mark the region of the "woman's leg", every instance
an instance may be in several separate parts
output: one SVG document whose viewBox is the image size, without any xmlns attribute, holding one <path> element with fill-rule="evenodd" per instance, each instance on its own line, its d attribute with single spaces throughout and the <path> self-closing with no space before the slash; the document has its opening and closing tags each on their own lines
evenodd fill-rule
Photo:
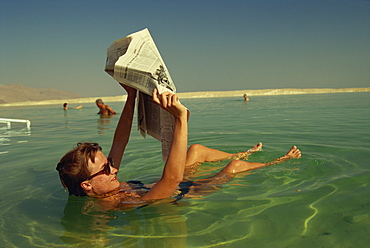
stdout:
<svg viewBox="0 0 370 248">
<path fill-rule="evenodd" d="M 202 145 L 196 144 L 190 146 L 187 152 L 186 165 L 185 169 L 186 173 L 194 173 L 197 168 L 204 162 L 212 162 L 221 161 L 227 159 L 243 159 L 247 157 L 251 154 L 262 150 L 262 144 L 261 142 L 251 148 L 247 151 L 235 153 L 229 153 L 214 149 L 206 147 Z"/>
<path fill-rule="evenodd" d="M 220 172 L 235 174 L 235 175 L 242 172 L 253 170 L 263 167 L 269 166 L 286 161 L 293 158 L 299 158 L 301 157 L 301 153 L 299 149 L 295 146 L 293 146 L 285 155 L 279 158 L 278 158 L 271 162 L 267 163 L 255 163 L 237 160 L 233 160 Z"/>
<path fill-rule="evenodd" d="M 186 194 L 187 197 L 198 197 L 206 195 L 217 191 L 221 188 L 222 184 L 226 183 L 233 179 L 238 173 L 249 171 L 264 167 L 269 166 L 286 161 L 290 159 L 297 158 L 301 158 L 301 153 L 299 149 L 294 145 L 285 155 L 269 163 L 258 163 L 248 162 L 240 160 L 235 160 L 231 161 L 227 166 L 218 173 L 211 177 L 198 180 L 193 184 L 195 185 L 191 187 L 189 193 Z"/>
</svg>

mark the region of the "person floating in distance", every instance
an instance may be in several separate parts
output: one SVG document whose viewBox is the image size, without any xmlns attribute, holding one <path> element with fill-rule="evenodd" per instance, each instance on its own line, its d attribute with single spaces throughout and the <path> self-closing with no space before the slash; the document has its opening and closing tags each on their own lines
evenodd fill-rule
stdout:
<svg viewBox="0 0 370 248">
<path fill-rule="evenodd" d="M 173 115 L 175 119 L 172 143 L 168 157 L 165 162 L 161 176 L 157 182 L 151 185 L 145 185 L 138 181 L 119 182 L 117 175 L 125 149 L 130 137 L 136 97 L 136 89 L 120 84 L 129 93 L 117 125 L 108 157 L 103 154 L 100 146 L 96 143 L 78 143 L 76 147 L 65 154 L 57 165 L 57 169 L 61 181 L 64 187 L 68 188 L 69 194 L 76 196 L 87 196 L 91 198 L 95 198 L 98 204 L 93 204 L 95 208 L 110 209 L 123 209 L 145 205 L 161 199 L 172 201 L 184 197 L 199 197 L 219 190 L 222 184 L 226 183 L 233 179 L 237 174 L 276 164 L 290 159 L 302 157 L 300 151 L 295 145 L 283 156 L 269 163 L 259 163 L 242 161 L 251 154 L 261 151 L 263 143 L 259 143 L 248 150 L 243 152 L 229 153 L 214 149 L 198 144 L 193 144 L 188 149 L 188 109 L 178 101 L 178 95 L 167 92 L 160 94 L 154 89 L 152 96 L 154 102 Z M 221 161 L 227 159 L 232 159 L 225 167 L 213 176 L 195 181 L 190 180 L 198 168 L 203 162 Z"/>
<path fill-rule="evenodd" d="M 247 94 L 245 94 L 243 95 L 244 101 L 249 101 L 250 100 L 247 96 Z"/>
<path fill-rule="evenodd" d="M 63 109 L 66 110 L 68 110 L 69 109 L 68 104 L 69 103 L 64 103 L 63 105 Z M 80 109 L 84 106 L 81 105 L 80 106 L 72 108 L 73 109 Z"/>
</svg>

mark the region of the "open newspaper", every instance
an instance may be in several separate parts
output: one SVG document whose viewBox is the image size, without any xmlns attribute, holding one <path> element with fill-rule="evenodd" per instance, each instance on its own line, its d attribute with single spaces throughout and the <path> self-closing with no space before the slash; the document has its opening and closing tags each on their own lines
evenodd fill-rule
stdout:
<svg viewBox="0 0 370 248">
<path fill-rule="evenodd" d="M 147 134 L 162 142 L 162 157 L 164 161 L 167 158 L 172 141 L 174 124 L 174 117 L 169 113 L 161 108 L 151 100 L 151 96 L 154 89 L 157 88 L 159 93 L 169 91 L 176 94 L 176 88 L 172 80 L 168 70 L 147 28 L 115 41 L 111 45 L 107 50 L 107 57 L 105 71 L 119 82 L 135 88 L 139 91 L 138 98 L 138 128 L 144 138 Z"/>
</svg>

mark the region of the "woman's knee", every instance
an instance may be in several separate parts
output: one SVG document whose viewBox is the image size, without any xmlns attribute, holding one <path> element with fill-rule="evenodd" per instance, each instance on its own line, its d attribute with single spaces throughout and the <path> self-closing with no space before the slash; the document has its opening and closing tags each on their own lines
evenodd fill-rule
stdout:
<svg viewBox="0 0 370 248">
<path fill-rule="evenodd" d="M 189 147 L 188 151 L 191 152 L 196 152 L 194 153 L 201 151 L 204 147 L 203 145 L 197 144 L 193 144 Z"/>
<path fill-rule="evenodd" d="M 204 162 L 205 157 L 205 147 L 199 144 L 194 144 L 190 146 L 187 153 L 187 163 Z"/>
<path fill-rule="evenodd" d="M 239 164 L 243 162 L 244 161 L 236 160 L 232 160 L 232 162 L 231 160 L 227 166 L 234 168 L 235 167 L 241 165 Z"/>
<path fill-rule="evenodd" d="M 226 165 L 222 171 L 225 172 L 234 174 L 235 173 L 239 170 L 239 168 L 243 162 L 246 163 L 243 161 L 237 160 L 233 160 L 231 161 Z"/>
</svg>

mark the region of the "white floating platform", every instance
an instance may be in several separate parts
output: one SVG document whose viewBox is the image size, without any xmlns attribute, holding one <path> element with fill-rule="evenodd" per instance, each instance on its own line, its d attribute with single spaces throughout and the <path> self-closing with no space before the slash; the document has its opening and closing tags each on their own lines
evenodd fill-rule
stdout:
<svg viewBox="0 0 370 248">
<path fill-rule="evenodd" d="M 4 123 L 6 124 L 8 129 L 12 128 L 11 127 L 11 123 L 25 123 L 28 130 L 29 128 L 30 130 L 31 122 L 28 120 L 16 119 L 0 118 L 0 123 Z"/>
</svg>

